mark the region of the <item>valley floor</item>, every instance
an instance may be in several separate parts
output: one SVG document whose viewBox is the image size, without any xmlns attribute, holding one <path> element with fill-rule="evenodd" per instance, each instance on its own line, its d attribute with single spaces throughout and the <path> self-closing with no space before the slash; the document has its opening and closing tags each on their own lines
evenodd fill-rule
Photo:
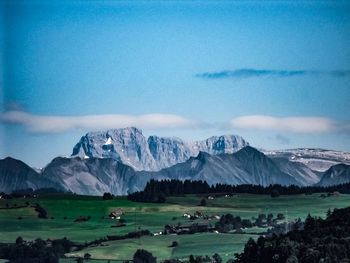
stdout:
<svg viewBox="0 0 350 263">
<path fill-rule="evenodd" d="M 206 206 L 199 206 L 202 197 L 193 195 L 181 197 L 169 197 L 165 204 L 138 203 L 129 201 L 124 197 L 119 197 L 112 200 L 104 200 L 100 197 L 81 196 L 66 194 L 53 194 L 51 195 L 43 195 L 33 199 L 22 199 L 0 200 L 0 242 L 14 242 L 19 235 L 25 240 L 42 239 L 54 239 L 66 237 L 73 241 L 83 243 L 88 242 L 111 235 L 123 235 L 133 231 L 148 230 L 152 233 L 158 233 L 164 230 L 164 226 L 168 224 L 176 225 L 180 223 L 184 225 L 192 223 L 188 218 L 183 217 L 184 212 L 192 214 L 197 211 L 210 216 L 220 216 L 227 213 L 247 219 L 255 218 L 261 213 L 271 213 L 275 216 L 279 213 L 283 213 L 288 221 L 299 218 L 304 219 L 309 213 L 313 216 L 325 217 L 328 209 L 341 208 L 350 205 L 350 195 L 333 196 L 322 198 L 320 194 L 289 196 L 282 196 L 275 198 L 263 195 L 238 194 L 231 197 L 220 197 L 208 200 Z M 241 234 L 203 233 L 188 235 L 167 235 L 147 236 L 137 239 L 129 239 L 104 242 L 101 246 L 89 247 L 81 251 L 67 254 L 67 256 L 82 256 L 86 253 L 97 259 L 131 259 L 135 251 L 140 248 L 146 249 L 159 259 L 180 258 L 187 258 L 190 254 L 199 255 L 212 255 L 218 252 L 224 260 L 234 257 L 234 253 L 241 252 L 246 242 L 250 237 L 257 238 L 259 233 L 267 229 L 257 228 Z M 119 209 L 125 213 L 120 217 L 126 221 L 126 226 L 120 227 L 110 227 L 116 224 L 116 220 L 108 217 L 111 212 Z M 36 211 L 29 205 L 33 205 L 37 203 L 47 211 L 49 219 L 39 219 Z M 73 222 L 80 217 L 91 217 L 87 222 Z M 178 246 L 170 247 L 173 241 L 178 241 Z M 208 223 L 215 224 L 215 218 Z M 66 259 L 61 262 L 73 262 Z M 7 205 L 14 208 L 6 209 Z"/>
</svg>

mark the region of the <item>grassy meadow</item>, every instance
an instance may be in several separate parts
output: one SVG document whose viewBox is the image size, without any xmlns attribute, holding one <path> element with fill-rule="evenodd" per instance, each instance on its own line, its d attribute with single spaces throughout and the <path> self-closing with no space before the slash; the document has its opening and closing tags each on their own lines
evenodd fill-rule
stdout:
<svg viewBox="0 0 350 263">
<path fill-rule="evenodd" d="M 281 196 L 277 198 L 261 195 L 240 194 L 229 197 L 219 197 L 208 201 L 205 207 L 198 206 L 202 197 L 193 195 L 181 197 L 169 197 L 165 204 L 137 203 L 129 201 L 124 197 L 119 197 L 112 200 L 104 200 L 100 197 L 79 196 L 68 194 L 53 194 L 51 195 L 42 195 L 34 199 L 22 199 L 0 200 L 0 208 L 5 208 L 7 203 L 10 207 L 38 203 L 47 211 L 49 219 L 39 219 L 33 208 L 0 209 L 0 242 L 13 242 L 18 236 L 22 236 L 25 240 L 32 240 L 37 238 L 48 239 L 54 239 L 66 237 L 72 241 L 84 243 L 109 235 L 120 235 L 141 229 L 147 229 L 154 233 L 161 232 L 166 224 L 188 224 L 190 220 L 181 216 L 185 213 L 192 213 L 200 211 L 208 215 L 220 215 L 229 213 L 250 219 L 261 213 L 285 214 L 287 221 L 299 218 L 304 219 L 308 213 L 314 216 L 324 217 L 328 209 L 340 208 L 350 206 L 350 195 L 344 195 L 321 198 L 320 194 L 306 195 Z M 142 248 L 152 252 L 158 259 L 177 258 L 184 258 L 191 254 L 198 255 L 212 255 L 217 252 L 225 259 L 232 258 L 235 252 L 240 252 L 243 248 L 245 243 L 250 237 L 257 238 L 257 234 L 226 234 L 203 233 L 190 235 L 175 235 L 145 236 L 139 239 L 130 239 L 105 242 L 102 246 L 90 247 L 82 251 L 72 253 L 66 256 L 81 256 L 88 252 L 96 259 L 131 259 L 133 254 L 137 249 Z M 122 218 L 126 220 L 126 227 L 110 227 L 116 224 L 116 220 L 108 218 L 109 212 L 119 208 L 125 212 Z M 91 217 L 90 221 L 82 222 L 73 222 L 78 216 Z M 169 247 L 173 241 L 178 241 L 178 247 Z M 250 232 L 260 231 L 258 228 Z"/>
</svg>

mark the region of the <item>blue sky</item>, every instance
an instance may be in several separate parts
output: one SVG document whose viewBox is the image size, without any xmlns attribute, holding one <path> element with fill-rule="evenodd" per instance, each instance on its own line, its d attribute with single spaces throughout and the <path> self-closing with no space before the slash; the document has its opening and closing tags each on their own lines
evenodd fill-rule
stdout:
<svg viewBox="0 0 350 263">
<path fill-rule="evenodd" d="M 88 131 L 122 127 L 128 125 L 140 127 L 146 135 L 178 136 L 188 140 L 202 139 L 212 135 L 240 134 L 254 146 L 269 149 L 304 147 L 317 147 L 350 151 L 350 47 L 350 2 L 294 1 L 273 2 L 177 1 L 172 2 L 78 1 L 2 1 L 1 5 L 2 23 L 1 37 L 2 61 L 0 133 L 0 157 L 13 156 L 35 166 L 42 166 L 58 155 L 69 155 L 75 143 Z"/>
</svg>

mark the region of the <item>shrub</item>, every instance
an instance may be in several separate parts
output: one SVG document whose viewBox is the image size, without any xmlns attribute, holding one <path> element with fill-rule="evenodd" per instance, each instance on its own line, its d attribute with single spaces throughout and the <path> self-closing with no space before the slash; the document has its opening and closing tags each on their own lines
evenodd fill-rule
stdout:
<svg viewBox="0 0 350 263">
<path fill-rule="evenodd" d="M 272 190 L 271 193 L 271 197 L 274 198 L 281 196 L 280 195 L 279 191 L 275 190 Z"/>
<path fill-rule="evenodd" d="M 136 251 L 133 257 L 133 262 L 136 263 L 156 263 L 156 257 L 153 256 L 152 253 L 149 252 L 145 250 L 141 249 L 140 249 Z"/>
<path fill-rule="evenodd" d="M 171 245 L 168 247 L 174 247 L 178 246 L 178 242 L 177 241 L 173 241 Z"/>
<path fill-rule="evenodd" d="M 87 253 L 84 254 L 84 259 L 87 260 L 91 259 L 91 254 Z"/>
<path fill-rule="evenodd" d="M 104 193 L 102 197 L 103 200 L 112 200 L 114 196 L 110 193 Z"/>
</svg>

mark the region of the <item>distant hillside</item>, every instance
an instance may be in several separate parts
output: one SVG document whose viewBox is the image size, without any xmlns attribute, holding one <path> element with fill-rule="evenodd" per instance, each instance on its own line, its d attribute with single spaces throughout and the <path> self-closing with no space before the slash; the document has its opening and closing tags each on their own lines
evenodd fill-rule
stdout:
<svg viewBox="0 0 350 263">
<path fill-rule="evenodd" d="M 268 151 L 264 150 L 263 152 L 268 156 L 272 158 L 284 158 L 289 160 L 293 162 L 302 163 L 311 169 L 317 172 L 324 172 L 334 165 L 341 163 L 348 164 L 350 165 L 350 153 L 341 151 L 330 150 L 320 149 L 300 148 L 298 149 L 290 149 L 282 150 Z"/>
<path fill-rule="evenodd" d="M 110 158 L 94 158 L 86 159 L 57 157 L 47 166 L 42 171 L 43 176 L 58 184 L 66 191 L 70 191 L 78 194 L 89 195 L 101 195 L 107 191 L 116 195 L 125 195 L 126 193 L 140 190 L 137 186 L 143 178 L 137 178 L 135 171 L 130 167 Z"/>
<path fill-rule="evenodd" d="M 316 184 L 319 186 L 328 186 L 341 184 L 348 183 L 350 182 L 350 165 L 341 164 L 337 164 L 328 169 L 323 175 L 319 183 Z"/>
<path fill-rule="evenodd" d="M 61 189 L 61 185 L 53 182 L 51 180 L 40 174 L 20 160 L 18 160 L 8 157 L 7 158 L 0 160 L 0 192 L 9 193 L 13 191 L 27 189 L 52 188 Z"/>
<path fill-rule="evenodd" d="M 301 185 L 305 186 L 312 185 L 319 182 L 320 178 L 321 175 L 322 177 L 322 173 L 312 170 L 307 166 L 304 164 L 300 162 L 296 162 L 288 160 L 287 158 L 280 157 L 278 158 L 271 158 L 276 164 L 280 170 L 284 172 L 285 173 L 292 175 Z"/>
<path fill-rule="evenodd" d="M 254 148 L 249 146 L 248 146 L 235 153 L 231 154 L 210 155 L 201 151 L 197 157 L 192 157 L 187 161 L 162 170 L 158 172 L 140 172 L 141 175 L 153 178 L 158 177 L 156 178 L 187 180 L 202 180 L 208 182 L 208 184 L 224 183 L 225 184 L 258 184 L 266 186 L 266 185 L 273 184 L 289 185 L 291 184 L 300 185 L 300 183 L 290 175 L 285 173 L 279 169 L 276 163 Z"/>
</svg>

